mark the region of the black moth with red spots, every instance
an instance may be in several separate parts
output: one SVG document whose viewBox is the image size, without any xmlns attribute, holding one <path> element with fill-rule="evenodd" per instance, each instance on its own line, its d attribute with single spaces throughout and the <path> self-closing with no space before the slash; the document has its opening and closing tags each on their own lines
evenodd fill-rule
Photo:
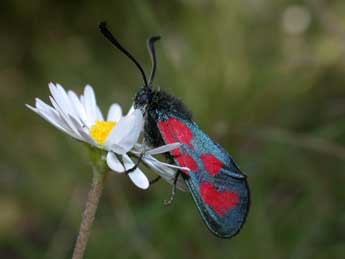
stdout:
<svg viewBox="0 0 345 259">
<path fill-rule="evenodd" d="M 143 111 L 145 118 L 145 125 L 144 138 L 148 145 L 154 147 L 177 142 L 183 143 L 179 148 L 171 151 L 167 156 L 170 161 L 181 167 L 188 167 L 190 171 L 179 171 L 176 176 L 175 183 L 180 175 L 188 188 L 205 223 L 212 233 L 221 238 L 230 238 L 239 232 L 245 221 L 249 209 L 250 195 L 246 176 L 241 171 L 227 152 L 207 135 L 193 122 L 191 114 L 183 103 L 175 97 L 168 94 L 163 91 L 153 89 L 152 84 L 156 69 L 156 58 L 153 44 L 160 37 L 153 37 L 148 40 L 148 47 L 153 65 L 152 72 L 148 81 L 142 68 L 130 53 L 126 50 L 122 46 L 107 29 L 103 22 L 100 26 L 101 32 L 119 49 L 133 61 L 139 69 L 143 77 L 144 86 L 140 88 L 134 99 L 134 107 Z"/>
</svg>

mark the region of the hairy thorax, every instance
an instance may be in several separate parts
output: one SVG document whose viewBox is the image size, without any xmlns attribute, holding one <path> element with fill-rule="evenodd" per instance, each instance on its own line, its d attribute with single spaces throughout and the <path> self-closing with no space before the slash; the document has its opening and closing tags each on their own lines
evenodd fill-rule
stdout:
<svg viewBox="0 0 345 259">
<path fill-rule="evenodd" d="M 145 127 L 145 134 L 144 132 L 145 141 L 151 146 L 156 147 L 160 146 L 164 144 L 164 142 L 157 126 L 157 122 L 166 120 L 170 117 L 173 116 L 188 120 L 191 120 L 192 118 L 191 114 L 181 100 L 177 98 L 170 95 L 163 91 L 154 90 L 149 97 L 150 101 L 148 101 L 145 107 L 145 114 L 146 118 Z"/>
</svg>

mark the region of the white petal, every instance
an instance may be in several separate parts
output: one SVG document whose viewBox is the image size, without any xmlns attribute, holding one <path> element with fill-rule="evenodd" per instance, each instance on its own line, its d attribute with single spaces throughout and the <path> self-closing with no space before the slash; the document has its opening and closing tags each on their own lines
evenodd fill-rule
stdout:
<svg viewBox="0 0 345 259">
<path fill-rule="evenodd" d="M 170 184 L 172 185 L 174 184 L 174 180 L 177 172 L 177 170 L 167 167 L 165 167 L 155 163 L 154 161 L 148 160 L 148 159 L 144 157 L 142 160 L 142 162 L 146 164 L 149 168 L 157 173 Z M 182 177 L 179 177 L 177 182 L 176 184 L 177 188 L 183 191 L 188 191 L 188 189 Z"/>
<path fill-rule="evenodd" d="M 164 153 L 180 147 L 181 145 L 181 143 L 177 142 L 175 143 L 173 143 L 161 146 L 144 152 L 146 153 L 144 154 L 150 155 L 154 155 Z"/>
<path fill-rule="evenodd" d="M 138 168 L 136 170 L 128 174 L 128 175 L 134 184 L 138 187 L 142 189 L 148 189 L 149 185 L 149 181 L 143 172 Z"/>
<path fill-rule="evenodd" d="M 141 168 L 137 168 L 137 169 L 130 173 L 128 175 L 134 184 L 138 187 L 142 189 L 147 189 L 149 186 L 149 181 L 145 174 L 139 169 Z M 127 170 L 131 168 L 135 165 L 128 155 L 123 155 L 123 160 L 125 164 Z M 128 166 L 130 167 L 127 167 Z"/>
<path fill-rule="evenodd" d="M 127 116 L 133 113 L 135 109 L 134 106 L 135 105 L 132 105 L 129 110 L 126 116 Z"/>
<path fill-rule="evenodd" d="M 120 105 L 116 103 L 115 103 L 110 106 L 107 117 L 107 121 L 112 121 L 117 122 L 121 119 L 122 115 L 122 109 Z"/>
<path fill-rule="evenodd" d="M 160 166 L 168 168 L 171 168 L 179 170 L 184 170 L 189 172 L 191 170 L 187 167 L 183 167 L 167 163 L 162 162 L 152 156 L 148 155 L 149 156 L 144 156 L 149 160 L 150 160 L 157 165 Z"/>
<path fill-rule="evenodd" d="M 150 162 L 156 167 L 157 167 L 167 173 L 168 176 L 171 172 L 171 170 L 174 171 L 178 170 L 185 171 L 189 171 L 191 170 L 187 167 L 183 167 L 172 164 L 162 162 L 152 156 L 148 155 L 150 156 L 145 156 L 143 157 L 143 161 Z M 163 174 L 165 174 L 164 172 Z"/>
<path fill-rule="evenodd" d="M 54 120 L 45 114 L 41 113 L 38 109 L 35 109 L 31 106 L 26 106 L 36 113 L 46 121 L 53 125 L 56 128 L 69 135 L 70 135 L 66 130 L 59 125 L 54 122 Z"/>
<path fill-rule="evenodd" d="M 66 115 L 61 108 L 55 101 L 51 96 L 50 99 L 50 100 L 52 104 L 58 113 L 61 120 L 64 124 L 65 125 L 64 127 L 69 133 L 71 135 L 76 138 L 80 140 L 83 140 L 78 132 L 77 128 L 74 126 L 70 119 L 70 117 L 67 113 Z"/>
<path fill-rule="evenodd" d="M 65 122 L 61 117 L 59 113 L 51 107 L 40 100 L 41 99 L 36 98 L 36 107 L 37 107 L 34 111 L 44 119 L 50 123 L 55 127 L 60 130 L 74 138 L 80 140 L 80 137 L 75 134 Z M 31 105 L 30 108 L 32 108 Z"/>
<path fill-rule="evenodd" d="M 95 142 L 90 136 L 88 132 L 88 128 L 87 130 L 84 125 L 82 125 L 80 121 L 76 120 L 74 117 L 70 116 L 68 116 L 70 120 L 78 132 L 82 139 L 84 141 L 88 143 L 93 146 L 97 146 Z"/>
<path fill-rule="evenodd" d="M 52 124 L 57 128 L 70 135 L 74 137 L 73 131 L 70 130 L 70 129 L 62 119 L 58 112 L 50 106 L 45 103 L 38 98 L 36 98 L 36 107 L 39 115 Z"/>
<path fill-rule="evenodd" d="M 68 91 L 68 96 L 78 115 L 79 119 L 86 125 L 87 125 L 87 119 L 85 110 L 81 102 L 76 94 L 72 91 Z"/>
<path fill-rule="evenodd" d="M 49 83 L 49 88 L 51 92 L 53 97 L 49 97 L 51 102 L 55 109 L 59 114 L 59 116 L 64 123 L 65 124 L 64 128 L 74 137 L 80 140 L 84 140 L 83 139 L 80 135 L 77 129 L 73 124 L 70 119 L 70 117 L 75 117 L 76 119 L 79 117 L 76 112 L 73 104 L 66 93 L 63 87 L 59 84 L 55 85 L 53 83 Z"/>
<path fill-rule="evenodd" d="M 141 151 L 145 150 L 145 147 L 144 149 L 145 145 L 138 143 L 136 143 L 133 148 L 141 152 Z"/>
<path fill-rule="evenodd" d="M 115 154 L 112 152 L 108 152 L 107 155 L 106 159 L 108 167 L 112 170 L 119 173 L 123 173 L 126 170 Z"/>
<path fill-rule="evenodd" d="M 89 126 L 93 125 L 95 122 L 97 118 L 96 103 L 95 93 L 94 93 L 93 89 L 90 85 L 86 85 L 84 89 L 84 95 L 81 99 L 83 102 L 84 108 L 86 112 L 88 122 Z"/>
<path fill-rule="evenodd" d="M 63 87 L 59 84 L 56 84 L 57 90 L 59 91 L 60 95 L 62 98 L 65 105 L 67 106 L 66 109 L 69 115 L 71 115 L 77 118 L 78 116 L 78 114 L 73 104 L 67 94 Z"/>
<path fill-rule="evenodd" d="M 104 121 L 104 118 L 102 113 L 99 107 L 96 105 L 96 116 L 97 120 Z"/>
<path fill-rule="evenodd" d="M 28 104 L 25 104 L 26 107 L 33 111 L 37 113 L 38 112 L 36 108 Z"/>
<path fill-rule="evenodd" d="M 119 154 L 124 154 L 130 150 L 134 145 L 137 141 L 142 130 L 144 121 L 142 113 L 140 110 L 136 110 L 130 115 L 122 118 L 109 134 L 106 140 L 104 145 L 107 150 L 113 150 Z M 115 151 L 115 149 L 119 150 L 120 152 Z"/>
<path fill-rule="evenodd" d="M 155 171 L 159 173 L 162 177 L 169 179 L 173 179 L 176 173 L 176 170 L 169 168 L 166 169 L 168 170 L 162 170 L 162 167 L 161 167 L 153 161 L 144 157 L 142 160 L 145 164 Z"/>
<path fill-rule="evenodd" d="M 116 144 L 111 144 L 110 146 L 106 145 L 104 145 L 105 149 L 109 151 L 111 151 L 117 154 L 121 154 L 122 155 L 127 153 L 128 151 L 128 150 L 123 148 L 123 147 Z"/>
<path fill-rule="evenodd" d="M 66 114 L 73 114 L 73 110 L 70 105 L 69 100 L 67 97 L 67 95 L 61 85 L 54 85 L 53 83 L 49 83 L 49 88 L 53 98 L 58 106 L 60 107 L 62 113 Z"/>
</svg>

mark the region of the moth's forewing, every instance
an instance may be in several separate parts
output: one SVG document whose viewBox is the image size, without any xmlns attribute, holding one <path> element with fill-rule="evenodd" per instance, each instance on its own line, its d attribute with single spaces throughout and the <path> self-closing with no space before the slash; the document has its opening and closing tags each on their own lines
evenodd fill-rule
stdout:
<svg viewBox="0 0 345 259">
<path fill-rule="evenodd" d="M 246 177 L 240 170 L 226 151 L 213 141 L 190 120 L 181 118 L 175 115 L 165 113 L 164 116 L 159 116 L 162 120 L 157 121 L 158 128 L 165 143 L 181 142 L 183 145 L 179 148 L 171 151 L 170 154 L 177 165 L 190 168 L 190 172 L 183 172 L 183 177 L 190 191 L 204 221 L 210 230 L 219 237 L 228 238 L 233 236 L 238 233 L 245 221 L 249 207 L 249 189 L 247 184 Z"/>
</svg>

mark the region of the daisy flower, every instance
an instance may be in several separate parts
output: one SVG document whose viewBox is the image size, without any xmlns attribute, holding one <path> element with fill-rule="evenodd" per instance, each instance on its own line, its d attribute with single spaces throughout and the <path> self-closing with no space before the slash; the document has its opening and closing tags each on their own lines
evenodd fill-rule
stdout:
<svg viewBox="0 0 345 259">
<path fill-rule="evenodd" d="M 143 162 L 156 172 L 160 172 L 166 170 L 172 175 L 175 166 L 161 162 L 153 157 L 152 155 L 163 153 L 174 149 L 180 145 L 179 143 L 170 144 L 150 150 L 144 149 L 144 145 L 137 143 L 141 132 L 143 128 L 144 120 L 142 111 L 132 107 L 127 114 L 123 116 L 121 106 L 115 103 L 111 105 L 105 119 L 96 102 L 95 94 L 92 87 L 88 85 L 85 86 L 83 94 L 78 97 L 76 93 L 70 90 L 66 92 L 64 88 L 59 84 L 48 83 L 51 95 L 49 97 L 52 107 L 36 97 L 35 106 L 25 105 L 55 127 L 63 132 L 80 141 L 87 143 L 91 146 L 105 151 L 104 159 L 111 170 L 119 173 L 123 173 L 130 169 L 136 169 L 127 174 L 136 186 L 146 190 L 149 186 L 149 180 L 141 170 L 132 160 L 128 154 L 132 154 L 137 157 L 141 157 Z M 188 170 L 188 168 L 184 168 L 176 167 L 180 169 Z"/>
</svg>

